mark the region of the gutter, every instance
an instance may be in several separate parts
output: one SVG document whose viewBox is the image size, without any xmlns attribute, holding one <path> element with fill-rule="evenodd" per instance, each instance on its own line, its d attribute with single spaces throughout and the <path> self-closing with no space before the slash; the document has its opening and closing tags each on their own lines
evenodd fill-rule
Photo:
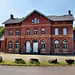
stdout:
<svg viewBox="0 0 75 75">
<path fill-rule="evenodd" d="M 52 55 L 52 20 L 51 23 L 51 48 L 50 55 Z"/>
</svg>

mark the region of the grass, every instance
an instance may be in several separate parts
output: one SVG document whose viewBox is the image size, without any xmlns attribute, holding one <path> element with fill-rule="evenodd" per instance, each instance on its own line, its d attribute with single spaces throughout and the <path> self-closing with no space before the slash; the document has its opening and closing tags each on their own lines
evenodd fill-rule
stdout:
<svg viewBox="0 0 75 75">
<path fill-rule="evenodd" d="M 11 62 L 7 63 L 7 59 L 6 61 L 2 61 L 0 64 L 0 65 L 13 66 L 75 66 L 75 62 L 74 64 L 69 64 L 65 62 L 61 62 L 55 63 L 57 64 L 47 62 L 45 63 L 33 63 L 33 64 L 29 62 L 25 62 L 25 64 L 20 63 L 18 64 L 15 62 Z"/>
</svg>

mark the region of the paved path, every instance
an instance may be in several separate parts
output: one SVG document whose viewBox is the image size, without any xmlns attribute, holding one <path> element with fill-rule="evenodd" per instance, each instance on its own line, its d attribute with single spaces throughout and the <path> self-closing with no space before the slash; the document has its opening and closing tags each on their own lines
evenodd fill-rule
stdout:
<svg viewBox="0 0 75 75">
<path fill-rule="evenodd" d="M 60 56 L 56 55 L 32 55 L 28 54 L 30 55 L 26 54 L 14 54 L 4 53 L 0 53 L 0 56 L 2 56 L 4 61 L 5 61 L 6 59 L 7 63 L 14 62 L 16 58 L 21 58 L 27 62 L 30 62 L 28 61 L 32 58 L 36 58 L 40 60 L 39 61 L 42 63 L 48 62 L 48 60 L 53 59 L 58 59 L 58 62 L 65 62 L 65 59 L 74 59 L 75 61 L 75 56 L 65 56 L 67 55 L 63 56 L 59 55 Z M 11 60 L 11 61 L 10 62 L 10 60 Z"/>
<path fill-rule="evenodd" d="M 73 66 L 65 66 L 51 67 L 32 67 L 18 66 L 14 67 L 16 66 L 0 66 L 0 75 L 75 75 L 75 67 Z"/>
</svg>

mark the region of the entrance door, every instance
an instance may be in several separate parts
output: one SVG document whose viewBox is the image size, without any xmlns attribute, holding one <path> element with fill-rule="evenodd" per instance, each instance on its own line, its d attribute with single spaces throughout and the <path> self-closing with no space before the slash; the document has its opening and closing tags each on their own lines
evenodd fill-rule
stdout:
<svg viewBox="0 0 75 75">
<path fill-rule="evenodd" d="M 38 52 L 38 43 L 39 42 L 35 41 L 33 43 L 33 52 Z"/>
<path fill-rule="evenodd" d="M 31 49 L 30 45 L 30 41 L 27 41 L 26 44 L 26 52 L 29 53 L 30 53 Z"/>
</svg>

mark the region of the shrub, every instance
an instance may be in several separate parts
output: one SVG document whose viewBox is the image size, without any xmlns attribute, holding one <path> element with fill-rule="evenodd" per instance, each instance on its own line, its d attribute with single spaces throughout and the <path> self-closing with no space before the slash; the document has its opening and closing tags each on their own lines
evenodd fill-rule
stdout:
<svg viewBox="0 0 75 75">
<path fill-rule="evenodd" d="M 39 64 L 39 60 L 34 58 L 32 58 L 32 60 L 31 58 L 29 62 L 32 64 Z"/>
<path fill-rule="evenodd" d="M 57 59 L 51 59 L 47 62 L 52 63 L 57 63 Z"/>
<path fill-rule="evenodd" d="M 21 59 L 15 59 L 15 63 L 20 64 L 25 64 L 25 61 L 24 60 L 20 58 Z"/>
<path fill-rule="evenodd" d="M 68 59 L 65 61 L 69 64 L 74 64 L 74 60 L 72 59 Z"/>
<path fill-rule="evenodd" d="M 0 62 L 2 62 L 2 56 L 0 56 Z"/>
</svg>

